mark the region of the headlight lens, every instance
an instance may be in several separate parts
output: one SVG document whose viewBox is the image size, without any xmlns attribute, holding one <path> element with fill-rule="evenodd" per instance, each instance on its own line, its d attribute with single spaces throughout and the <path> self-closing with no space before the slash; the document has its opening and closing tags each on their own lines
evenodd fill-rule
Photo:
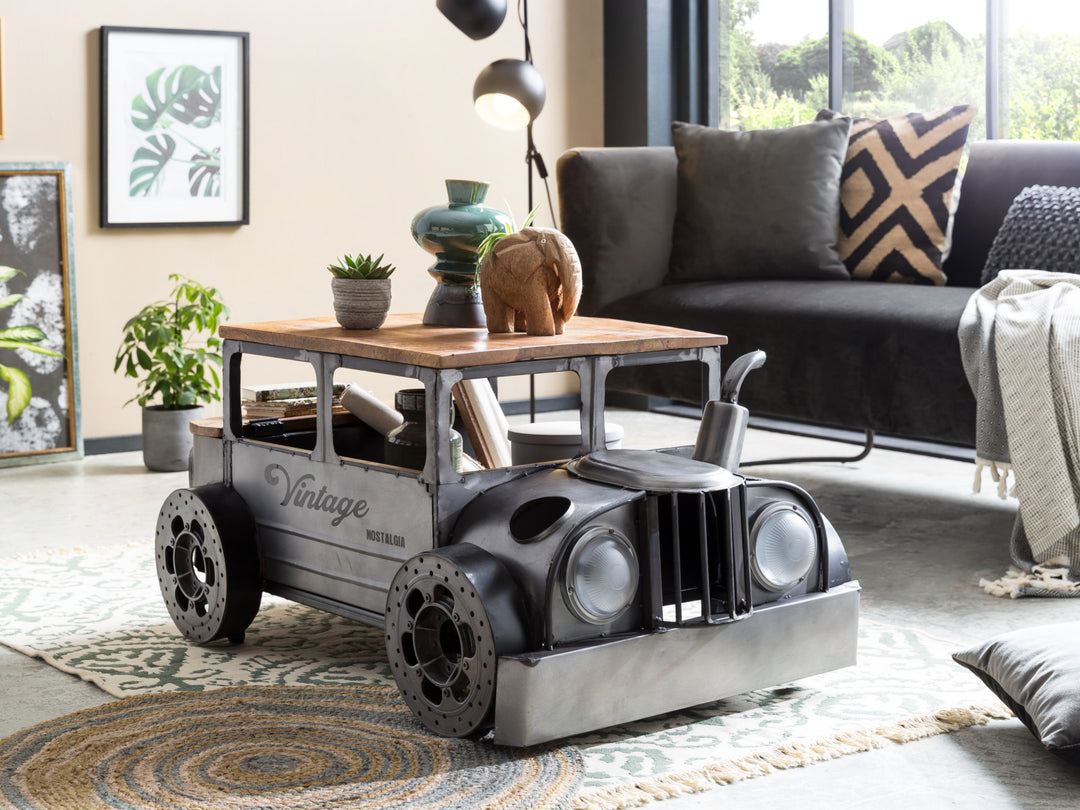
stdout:
<svg viewBox="0 0 1080 810">
<path fill-rule="evenodd" d="M 592 624 L 606 624 L 617 618 L 628 608 L 637 590 L 639 568 L 636 553 L 630 541 L 618 531 L 605 527 L 595 527 L 586 531 L 577 541 L 569 555 L 565 584 L 567 598 L 573 612 L 581 619 Z"/>
<path fill-rule="evenodd" d="M 808 573 L 817 556 L 817 534 L 809 519 L 796 505 L 786 502 L 775 502 L 761 509 L 754 521 L 751 530 L 752 567 L 754 578 L 760 586 L 772 591 L 784 591 L 799 583 Z"/>
</svg>

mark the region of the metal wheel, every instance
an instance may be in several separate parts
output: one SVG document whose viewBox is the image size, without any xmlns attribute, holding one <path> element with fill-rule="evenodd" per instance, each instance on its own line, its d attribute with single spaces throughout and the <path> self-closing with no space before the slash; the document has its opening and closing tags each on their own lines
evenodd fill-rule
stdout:
<svg viewBox="0 0 1080 810">
<path fill-rule="evenodd" d="M 172 619 L 183 635 L 193 642 L 205 644 L 224 637 L 238 644 L 258 611 L 261 598 L 261 587 L 254 521 L 243 499 L 232 489 L 219 485 L 175 490 L 164 502 L 159 513 L 156 534 L 156 567 L 163 598 Z"/>
<path fill-rule="evenodd" d="M 498 656 L 526 650 L 524 610 L 516 586 L 503 564 L 487 552 L 467 543 L 417 555 L 403 565 L 392 581 L 387 597 L 386 634 L 389 660 L 399 689 L 414 714 L 429 730 L 444 736 L 460 737 L 488 730 L 493 720 Z"/>
</svg>

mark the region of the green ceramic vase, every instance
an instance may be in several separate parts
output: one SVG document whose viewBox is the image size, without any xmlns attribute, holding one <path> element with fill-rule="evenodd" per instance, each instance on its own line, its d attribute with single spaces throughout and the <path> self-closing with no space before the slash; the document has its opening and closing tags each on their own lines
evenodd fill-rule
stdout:
<svg viewBox="0 0 1080 810">
<path fill-rule="evenodd" d="M 412 221 L 411 232 L 417 243 L 436 258 L 436 262 L 427 270 L 438 282 L 424 313 L 423 323 L 429 325 L 472 328 L 486 326 L 478 281 L 479 264 L 477 254 L 480 244 L 488 234 L 505 229 L 512 224 L 507 214 L 483 205 L 489 186 L 486 182 L 449 179 L 445 181 L 449 200 L 449 204 L 430 207 L 417 214 Z"/>
</svg>

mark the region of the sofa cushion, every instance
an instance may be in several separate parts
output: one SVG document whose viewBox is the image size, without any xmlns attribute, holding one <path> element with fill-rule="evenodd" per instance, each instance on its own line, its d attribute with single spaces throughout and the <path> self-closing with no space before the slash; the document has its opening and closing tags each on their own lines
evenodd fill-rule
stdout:
<svg viewBox="0 0 1080 810">
<path fill-rule="evenodd" d="M 1080 689 L 1080 645 L 1077 641 L 1080 621 L 1012 631 L 955 654 L 953 659 L 976 674 L 1016 715 L 1045 747 L 1075 764 L 1080 764 Z"/>
<path fill-rule="evenodd" d="M 661 285 L 667 273 L 676 203 L 676 159 L 673 147 L 636 147 L 632 148 L 578 148 L 564 153 L 557 162 L 558 198 L 562 230 L 575 246 L 588 281 L 583 284 L 578 312 L 582 314 L 594 314 L 603 306 L 621 296 Z"/>
<path fill-rule="evenodd" d="M 1069 273 L 1080 273 L 1080 188 L 1038 185 L 1024 188 L 1010 206 L 1003 222 L 991 246 L 981 280 L 984 285 L 994 279 L 1003 269 L 1033 269 Z"/>
<path fill-rule="evenodd" d="M 952 248 L 944 265 L 949 285 L 978 288 L 992 243 L 1014 198 L 1026 187 L 1035 185 L 1080 186 L 1080 149 L 1075 141 L 1031 141 L 996 140 L 974 142 L 970 145 L 969 158 L 962 180 L 962 189 L 954 221 Z"/>
<path fill-rule="evenodd" d="M 977 110 L 967 105 L 927 114 L 915 113 L 878 120 L 854 119 L 841 180 L 839 253 L 853 278 L 944 285 L 946 280 L 941 268 L 952 195 L 970 124 Z M 819 120 L 831 120 L 840 113 L 825 109 L 818 114 Z"/>
<path fill-rule="evenodd" d="M 753 414 L 852 428 L 871 428 L 880 433 L 973 446 L 975 430 L 975 401 L 963 372 L 956 329 L 972 289 L 893 284 L 861 284 L 848 281 L 773 281 L 705 282 L 667 286 L 623 297 L 602 309 L 600 315 L 724 334 L 730 339 L 723 352 L 725 363 L 746 352 L 761 348 L 769 355 L 764 367 L 748 379 L 739 398 Z M 615 389 L 696 403 L 700 394 L 700 370 L 694 362 L 669 367 L 616 369 L 608 379 Z"/>
<path fill-rule="evenodd" d="M 848 274 L 836 251 L 840 175 L 847 144 L 849 120 L 837 119 L 777 130 L 738 132 L 676 122 L 672 129 L 677 161 L 677 200 L 668 283 L 722 279 L 848 279 Z"/>
</svg>

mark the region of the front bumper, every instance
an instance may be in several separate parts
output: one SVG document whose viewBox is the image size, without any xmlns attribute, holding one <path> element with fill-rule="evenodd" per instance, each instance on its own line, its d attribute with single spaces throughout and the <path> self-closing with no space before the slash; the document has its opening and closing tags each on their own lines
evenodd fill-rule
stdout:
<svg viewBox="0 0 1080 810">
<path fill-rule="evenodd" d="M 762 606 L 745 619 L 715 625 L 670 629 L 571 649 L 507 656 L 499 658 L 495 718 L 495 743 L 505 745 L 526 746 L 706 703 L 852 665 L 856 662 L 860 586 L 852 580 L 824 592 Z"/>
</svg>

